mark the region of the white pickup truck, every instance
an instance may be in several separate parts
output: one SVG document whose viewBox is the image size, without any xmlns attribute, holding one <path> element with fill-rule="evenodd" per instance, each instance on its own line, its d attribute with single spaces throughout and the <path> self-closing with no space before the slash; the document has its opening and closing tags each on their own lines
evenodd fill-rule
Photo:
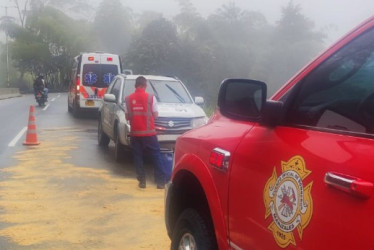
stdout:
<svg viewBox="0 0 374 250">
<path fill-rule="evenodd" d="M 155 122 L 156 131 L 161 148 L 172 149 L 178 136 L 189 130 L 206 124 L 208 119 L 204 111 L 199 105 L 204 103 L 203 97 L 196 97 L 193 99 L 185 86 L 180 80 L 171 77 L 144 75 L 148 82 L 147 92 L 155 95 L 158 103 L 159 115 Z M 125 114 L 123 105 L 124 97 L 133 93 L 135 89 L 135 81 L 138 75 L 131 75 L 119 74 L 113 80 L 103 98 L 103 104 L 99 110 L 98 133 L 98 143 L 102 146 L 107 146 L 112 139 L 115 144 L 115 156 L 116 160 L 120 160 L 123 155 L 123 149 L 130 146 L 129 133 L 131 128 L 128 122 L 125 118 Z"/>
</svg>

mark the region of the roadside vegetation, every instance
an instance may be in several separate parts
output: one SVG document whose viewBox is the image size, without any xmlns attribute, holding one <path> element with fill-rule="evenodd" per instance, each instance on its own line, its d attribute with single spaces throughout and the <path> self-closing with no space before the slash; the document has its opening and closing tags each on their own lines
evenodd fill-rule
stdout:
<svg viewBox="0 0 374 250">
<path fill-rule="evenodd" d="M 180 11 L 171 18 L 166 18 L 160 13 L 153 12 L 135 13 L 118 0 L 103 0 L 96 10 L 83 0 L 68 0 L 64 1 L 48 0 L 24 0 L 18 19 L 4 18 L 0 19 L 0 28 L 9 36 L 10 86 L 19 88 L 24 91 L 28 91 L 34 78 L 39 74 L 45 74 L 50 90 L 66 90 L 69 82 L 72 58 L 81 52 L 94 51 L 102 51 L 120 54 L 126 69 L 132 69 L 135 74 L 152 74 L 174 76 L 182 80 L 194 95 L 204 96 L 208 105 L 213 104 L 221 81 L 229 77 L 258 79 L 268 83 L 270 94 L 280 87 L 285 81 L 324 47 L 324 34 L 314 28 L 314 23 L 302 14 L 302 9 L 291 1 L 280 10 L 282 14 L 280 20 L 274 24 L 270 24 L 262 13 L 241 9 L 230 1 L 207 17 L 203 17 L 188 0 L 179 0 Z M 0 78 L 0 87 L 5 87 L 6 77 L 5 66 L 6 62 L 5 43 L 1 43 Z M 19 6 L 18 0 L 12 0 Z"/>
</svg>

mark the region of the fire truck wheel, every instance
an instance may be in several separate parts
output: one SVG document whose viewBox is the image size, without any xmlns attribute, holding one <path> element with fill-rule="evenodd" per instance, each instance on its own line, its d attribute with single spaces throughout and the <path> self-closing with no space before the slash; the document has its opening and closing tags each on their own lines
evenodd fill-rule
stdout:
<svg viewBox="0 0 374 250">
<path fill-rule="evenodd" d="M 178 219 L 172 235 L 171 250 L 188 249 L 194 250 L 199 249 L 206 249 L 208 250 L 213 249 L 217 249 L 213 230 L 209 227 L 207 222 L 195 209 L 188 208 L 182 212 Z"/>
</svg>

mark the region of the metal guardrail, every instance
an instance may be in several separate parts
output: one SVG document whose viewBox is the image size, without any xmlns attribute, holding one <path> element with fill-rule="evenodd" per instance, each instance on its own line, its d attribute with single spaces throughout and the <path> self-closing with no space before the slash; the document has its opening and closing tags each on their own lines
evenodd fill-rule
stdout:
<svg viewBox="0 0 374 250">
<path fill-rule="evenodd" d="M 21 96 L 20 91 L 19 93 L 19 88 L 0 88 L 0 99 L 5 99 L 14 97 L 18 97 Z"/>
</svg>

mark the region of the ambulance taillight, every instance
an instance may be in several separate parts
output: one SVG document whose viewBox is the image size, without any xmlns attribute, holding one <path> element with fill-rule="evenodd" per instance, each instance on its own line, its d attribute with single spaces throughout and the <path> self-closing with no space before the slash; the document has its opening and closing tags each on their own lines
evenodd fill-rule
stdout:
<svg viewBox="0 0 374 250">
<path fill-rule="evenodd" d="M 78 92 L 80 89 L 80 77 L 79 74 L 76 78 L 76 88 Z"/>
<path fill-rule="evenodd" d="M 107 61 L 112 62 L 113 60 L 113 58 L 111 57 L 107 57 Z"/>
</svg>

